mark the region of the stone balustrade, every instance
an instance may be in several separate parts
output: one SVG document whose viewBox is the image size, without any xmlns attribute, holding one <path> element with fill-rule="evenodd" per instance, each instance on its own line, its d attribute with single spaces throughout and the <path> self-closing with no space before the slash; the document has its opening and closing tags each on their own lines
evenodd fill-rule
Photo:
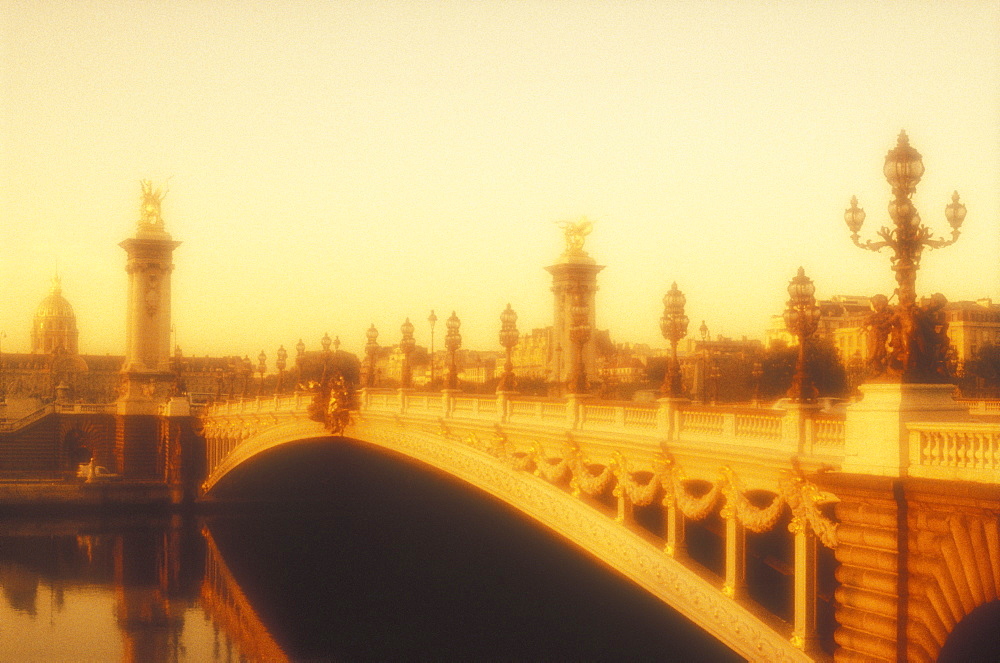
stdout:
<svg viewBox="0 0 1000 663">
<path fill-rule="evenodd" d="M 917 423 L 907 425 L 910 437 L 910 475 L 927 478 L 974 481 L 981 483 L 1000 483 L 1000 424 L 980 423 L 949 422 L 945 423 Z"/>
<path fill-rule="evenodd" d="M 844 418 L 807 409 L 776 410 L 743 406 L 705 406 L 678 399 L 665 399 L 652 403 L 602 401 L 573 395 L 559 400 L 503 394 L 495 395 L 462 394 L 457 392 L 425 393 L 402 390 L 364 390 L 360 396 L 360 413 L 373 415 L 388 414 L 422 418 L 445 418 L 460 421 L 575 431 L 598 434 L 617 434 L 635 438 L 648 438 L 657 449 L 664 442 L 697 445 L 721 445 L 820 456 L 828 463 L 844 451 Z"/>
</svg>

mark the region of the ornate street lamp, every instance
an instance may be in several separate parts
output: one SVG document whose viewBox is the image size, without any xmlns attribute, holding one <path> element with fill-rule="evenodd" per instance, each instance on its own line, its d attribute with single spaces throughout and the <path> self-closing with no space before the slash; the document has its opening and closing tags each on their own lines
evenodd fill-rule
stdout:
<svg viewBox="0 0 1000 663">
<path fill-rule="evenodd" d="M 941 310 L 946 301 L 942 295 L 936 294 L 929 305 L 923 308 L 917 307 L 915 281 L 923 248 L 938 249 L 957 242 L 966 213 L 966 207 L 960 203 L 957 191 L 952 195 L 952 203 L 946 206 L 945 215 L 952 229 L 951 239 L 932 239 L 930 229 L 923 225 L 911 198 L 924 172 L 921 156 L 909 143 L 905 130 L 899 134 L 897 145 L 887 153 L 883 171 L 895 195 L 887 209 L 895 227 L 882 227 L 877 233 L 880 241 L 859 241 L 859 233 L 865 219 L 865 211 L 857 206 L 857 197 L 852 197 L 851 206 L 845 210 L 845 220 L 851 232 L 852 241 L 860 248 L 876 252 L 888 247 L 892 252 L 890 259 L 897 283 L 898 305 L 878 312 L 882 314 L 868 324 L 874 339 L 871 365 L 877 375 L 887 371 L 902 382 L 941 382 L 947 378 L 944 358 L 949 344 L 944 329 Z M 887 352 L 887 343 L 893 352 Z"/>
<path fill-rule="evenodd" d="M 517 315 L 508 302 L 507 308 L 500 314 L 501 326 L 499 337 L 500 345 L 506 349 L 506 361 L 504 367 L 504 373 L 497 387 L 497 392 L 512 392 L 516 390 L 516 381 L 513 371 L 512 352 L 518 341 L 519 335 L 516 325 Z"/>
<path fill-rule="evenodd" d="M 266 373 L 266 354 L 263 349 L 258 356 L 258 371 L 260 375 L 260 384 L 258 392 L 258 398 L 260 398 L 263 394 L 265 371 Z"/>
<path fill-rule="evenodd" d="M 287 352 L 281 344 L 276 353 L 276 367 L 278 370 L 278 378 L 275 393 L 280 394 L 284 385 L 284 371 L 286 367 Z"/>
<path fill-rule="evenodd" d="M 243 381 L 243 397 L 248 399 L 250 385 L 254 371 L 252 363 L 248 355 L 245 355 L 240 370 Z"/>
<path fill-rule="evenodd" d="M 430 325 L 430 335 L 431 339 L 430 346 L 430 384 L 433 385 L 435 377 L 434 343 L 434 332 L 436 323 L 438 319 L 433 309 L 431 310 L 427 319 Z"/>
<path fill-rule="evenodd" d="M 321 384 L 326 385 L 328 379 L 329 367 L 331 355 L 330 347 L 331 343 L 331 340 L 327 333 L 325 333 L 321 340 L 322 353 L 323 371 L 322 373 Z"/>
<path fill-rule="evenodd" d="M 368 360 L 368 368 L 366 378 L 366 387 L 370 389 L 375 387 L 376 368 L 376 359 L 379 347 L 377 343 L 378 332 L 373 323 L 366 333 L 367 342 L 365 348 Z"/>
<path fill-rule="evenodd" d="M 415 348 L 415 341 L 413 335 L 414 327 L 407 317 L 401 328 L 402 337 L 400 343 L 400 349 L 403 355 L 403 360 L 401 368 L 401 387 L 408 389 L 412 387 L 412 369 L 410 363 L 410 355 Z"/>
<path fill-rule="evenodd" d="M 571 324 L 569 330 L 570 341 L 576 346 L 576 360 L 569 384 L 570 393 L 579 394 L 585 394 L 587 390 L 587 379 L 584 352 L 584 346 L 590 338 L 592 330 L 589 321 L 589 308 L 586 303 L 587 292 L 585 286 L 580 286 L 576 294 L 575 301 L 570 310 L 570 316 Z"/>
<path fill-rule="evenodd" d="M 448 388 L 453 390 L 458 388 L 458 374 L 456 356 L 458 350 L 461 346 L 462 339 L 459 330 L 461 322 L 454 311 L 446 322 L 447 330 L 445 341 L 446 347 L 449 354 L 449 363 Z"/>
<path fill-rule="evenodd" d="M 661 387 L 661 394 L 665 397 L 678 398 L 682 396 L 682 389 L 680 367 L 677 355 L 677 346 L 680 340 L 686 336 L 689 322 L 689 318 L 684 313 L 686 298 L 673 282 L 671 289 L 663 296 L 664 312 L 660 322 L 661 332 L 665 339 L 669 341 L 671 346 L 671 355 L 668 360 L 663 383 Z M 702 325 L 707 335 L 707 328 L 703 321 Z"/>
<path fill-rule="evenodd" d="M 296 365 L 296 389 L 305 389 L 305 384 L 303 380 L 303 375 L 305 355 L 305 345 L 301 337 L 295 347 L 296 351 L 296 357 L 295 361 Z"/>
<path fill-rule="evenodd" d="M 173 366 L 172 366 L 175 376 L 174 391 L 176 395 L 181 395 L 187 392 L 183 379 L 183 355 L 179 345 L 175 345 L 174 355 L 172 362 Z"/>
<path fill-rule="evenodd" d="M 815 403 L 817 394 L 815 386 L 807 369 L 805 351 L 806 343 L 817 330 L 821 310 L 816 306 L 814 294 L 815 290 L 812 280 L 805 275 L 804 270 L 801 266 L 796 275 L 789 283 L 788 290 L 790 297 L 783 315 L 788 331 L 798 337 L 798 354 L 796 364 L 796 369 L 788 395 L 795 403 Z"/>
</svg>

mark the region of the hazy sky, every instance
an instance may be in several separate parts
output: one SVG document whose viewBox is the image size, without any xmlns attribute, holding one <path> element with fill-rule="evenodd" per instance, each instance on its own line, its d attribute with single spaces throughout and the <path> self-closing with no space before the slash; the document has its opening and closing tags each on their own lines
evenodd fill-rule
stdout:
<svg viewBox="0 0 1000 663">
<path fill-rule="evenodd" d="M 658 328 L 662 297 L 674 280 L 686 294 L 692 335 L 703 318 L 714 334 L 759 336 L 787 299 L 786 284 L 801 264 L 817 284 L 817 295 L 892 293 L 888 256 L 854 248 L 842 216 L 854 193 L 868 213 L 864 239 L 888 222 L 883 160 L 902 128 L 923 156 L 927 172 L 914 198 L 925 224 L 946 235 L 944 208 L 956 188 L 969 209 L 962 237 L 954 247 L 925 253 L 917 291 L 942 291 L 951 299 L 1000 298 L 1000 2 L 976 2 L 670 2 L 117 2 L 0 0 L 0 329 L 6 332 L 3 350 L 28 351 L 31 319 L 57 268 L 78 318 L 83 353 L 124 352 L 125 252 L 116 245 L 136 230 L 141 178 L 170 183 L 163 209 L 168 232 L 183 243 L 175 254 L 173 321 L 186 354 L 269 353 L 302 337 L 313 350 L 327 331 L 358 352 L 373 321 L 384 344 L 396 343 L 405 316 L 416 324 L 418 343 L 428 344 L 427 312 L 436 309 L 438 348 L 452 308 L 461 316 L 466 348 L 497 349 L 498 315 L 510 301 L 522 331 L 551 324 L 550 265 L 563 249 L 556 222 L 585 215 L 597 221 L 586 247 L 600 264 L 597 322 L 617 340 L 663 344 Z"/>
</svg>

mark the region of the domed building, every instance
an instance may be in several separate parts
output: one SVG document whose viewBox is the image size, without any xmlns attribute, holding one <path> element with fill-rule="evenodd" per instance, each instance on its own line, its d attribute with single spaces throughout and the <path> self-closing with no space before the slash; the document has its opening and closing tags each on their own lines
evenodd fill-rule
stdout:
<svg viewBox="0 0 1000 663">
<path fill-rule="evenodd" d="M 55 276 L 49 295 L 38 305 L 33 322 L 31 337 L 31 354 L 59 354 L 78 355 L 78 332 L 75 314 L 71 305 L 62 295 L 60 278 Z"/>
</svg>

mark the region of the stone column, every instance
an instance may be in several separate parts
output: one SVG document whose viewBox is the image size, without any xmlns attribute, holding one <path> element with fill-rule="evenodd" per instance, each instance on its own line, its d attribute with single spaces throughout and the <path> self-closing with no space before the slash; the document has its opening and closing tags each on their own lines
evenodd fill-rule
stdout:
<svg viewBox="0 0 1000 663">
<path fill-rule="evenodd" d="M 144 199 L 136 234 L 119 245 L 128 253 L 126 269 L 129 277 L 126 334 L 126 348 L 125 361 L 122 371 L 124 392 L 119 401 L 119 414 L 156 414 L 158 404 L 167 399 L 174 376 L 170 367 L 171 299 L 170 279 L 173 268 L 172 253 L 180 245 L 165 231 L 159 211 L 159 203 L 163 196 L 159 191 L 152 193 L 148 182 L 144 182 Z"/>
<path fill-rule="evenodd" d="M 605 267 L 599 265 L 586 253 L 579 249 L 564 252 L 557 263 L 545 268 L 553 277 L 554 308 L 553 327 L 550 343 L 552 348 L 562 348 L 564 356 L 560 362 L 555 352 L 551 352 L 549 381 L 564 386 L 572 374 L 577 361 L 576 350 L 577 345 L 570 339 L 569 331 L 572 324 L 572 308 L 579 295 L 588 309 L 589 325 L 595 332 L 595 294 L 598 289 L 595 275 Z M 590 339 L 583 345 L 584 365 L 588 376 L 595 376 L 595 333 L 591 333 Z"/>
</svg>

